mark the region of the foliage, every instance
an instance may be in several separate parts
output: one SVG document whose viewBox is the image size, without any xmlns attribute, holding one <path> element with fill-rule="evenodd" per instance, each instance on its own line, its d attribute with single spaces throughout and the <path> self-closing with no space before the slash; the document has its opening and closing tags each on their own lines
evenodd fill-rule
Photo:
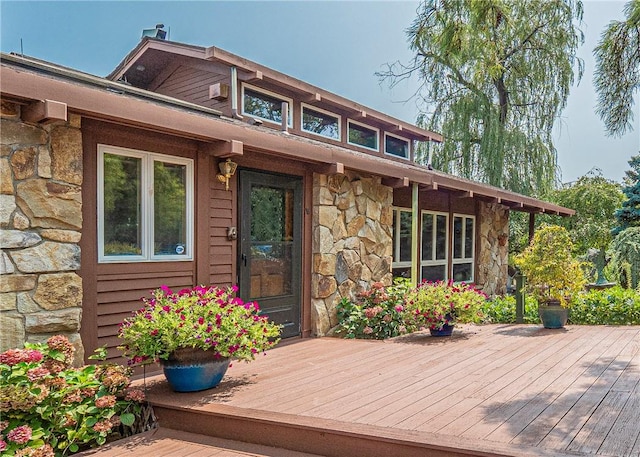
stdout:
<svg viewBox="0 0 640 457">
<path fill-rule="evenodd" d="M 598 45 L 594 51 L 596 66 L 594 76 L 594 85 L 599 98 L 596 111 L 604 122 L 608 134 L 615 136 L 622 136 L 627 130 L 632 131 L 634 95 L 640 88 L 640 2 L 636 0 L 631 0 L 624 6 L 625 20 L 621 21 L 615 20 L 610 22 L 602 34 Z"/>
<path fill-rule="evenodd" d="M 357 294 L 355 303 L 345 298 L 339 302 L 337 308 L 339 324 L 337 333 L 349 338 L 383 339 L 398 336 L 407 332 L 407 327 L 404 321 L 404 298 L 409 286 L 409 280 L 397 278 L 392 286 L 386 287 L 381 283 L 377 282 L 372 284 L 369 290 Z"/>
<path fill-rule="evenodd" d="M 408 31 L 409 44 L 415 56 L 409 64 L 394 63 L 378 76 L 390 79 L 392 85 L 417 73 L 422 85 L 417 93 L 429 111 L 419 118 L 419 124 L 442 133 L 447 140 L 439 146 L 429 142 L 421 152 L 422 158 L 433 155 L 432 165 L 437 169 L 526 194 L 540 194 L 554 186 L 557 176 L 556 152 L 552 139 L 553 126 L 566 104 L 570 86 L 582 76 L 583 64 L 575 52 L 584 39 L 578 25 L 582 19 L 583 8 L 581 0 L 496 0 L 480 1 L 458 0 L 426 0 L 419 9 L 417 17 Z"/>
<path fill-rule="evenodd" d="M 620 184 L 603 177 L 600 170 L 594 169 L 568 186 L 554 191 L 548 196 L 548 200 L 562 206 L 576 210 L 576 215 L 572 217 L 560 217 L 554 216 L 553 222 L 567 229 L 574 244 L 575 254 L 586 254 L 589 248 L 596 248 L 605 251 L 613 238 L 611 231 L 615 224 L 614 211 L 621 205 L 624 198 Z"/>
<path fill-rule="evenodd" d="M 440 330 L 446 325 L 454 325 L 458 322 L 463 323 L 473 322 L 477 323 L 482 321 L 481 308 L 487 298 L 485 294 L 470 284 L 438 281 L 436 282 L 423 282 L 408 293 L 405 306 L 408 319 L 413 321 L 418 328 L 423 327 L 435 330 Z"/>
<path fill-rule="evenodd" d="M 571 311 L 569 318 L 572 324 L 592 325 L 640 325 L 640 292 L 633 289 L 626 289 L 620 286 L 615 286 L 611 288 L 600 290 L 593 290 L 579 294 L 576 299 Z"/>
<path fill-rule="evenodd" d="M 608 254 L 610 257 L 610 263 L 607 270 L 611 279 L 616 281 L 623 286 L 630 287 L 635 289 L 639 287 L 640 283 L 640 227 L 631 227 L 618 234 L 612 243 Z"/>
<path fill-rule="evenodd" d="M 614 215 L 619 225 L 613 229 L 613 234 L 616 235 L 629 227 L 640 226 L 640 154 L 632 157 L 628 162 L 632 170 L 626 170 L 625 181 L 626 185 L 623 189 L 626 199 L 620 208 L 615 211 Z"/>
<path fill-rule="evenodd" d="M 484 323 L 516 323 L 516 300 L 514 296 L 510 295 L 498 296 L 486 301 L 483 305 L 481 310 L 484 316 Z M 527 296 L 525 300 L 525 307 L 523 315 L 523 322 L 527 324 L 534 324 L 540 321 L 538 314 L 538 302 L 532 297 Z"/>
<path fill-rule="evenodd" d="M 125 341 L 121 347 L 134 364 L 148 360 L 168 359 L 171 353 L 178 348 L 197 348 L 213 351 L 215 357 L 222 358 L 231 357 L 240 360 L 253 360 L 258 352 L 262 352 L 276 344 L 279 339 L 280 327 L 268 321 L 267 316 L 259 316 L 259 305 L 255 302 L 245 303 L 239 298 L 233 296 L 238 288 L 232 287 L 224 289 L 213 286 L 207 287 L 199 286 L 174 293 L 165 285 L 153 292 L 151 299 L 143 298 L 145 306 L 123 321 L 118 336 Z"/>
<path fill-rule="evenodd" d="M 585 284 L 586 280 L 579 261 L 573 256 L 573 244 L 566 229 L 559 226 L 547 225 L 538 230 L 535 234 L 530 246 L 515 258 L 516 264 L 527 277 L 526 282 L 527 291 L 541 303 L 551 300 L 558 300 L 562 306 L 567 306 L 571 303 L 569 298 L 581 291 Z"/>
<path fill-rule="evenodd" d="M 43 457 L 64 456 L 105 443 L 108 437 L 117 436 L 120 425 L 131 426 L 139 416 L 144 396 L 143 391 L 130 387 L 129 372 L 127 368 L 115 365 L 87 365 L 80 368 L 71 368 L 74 349 L 66 337 L 58 335 L 50 338 L 46 343 L 26 344 L 24 349 L 10 349 L 0 355 L 0 450 L 3 456 L 30 456 L 35 455 Z"/>
</svg>

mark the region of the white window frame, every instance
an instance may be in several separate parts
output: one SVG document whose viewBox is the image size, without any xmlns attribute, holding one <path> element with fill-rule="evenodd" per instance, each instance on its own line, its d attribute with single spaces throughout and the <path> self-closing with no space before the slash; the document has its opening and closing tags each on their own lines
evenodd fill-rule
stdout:
<svg viewBox="0 0 640 457">
<path fill-rule="evenodd" d="M 450 234 L 449 213 L 425 210 L 421 210 L 420 231 L 420 266 L 419 277 L 422 282 L 422 267 L 427 266 L 440 266 L 444 265 L 445 277 L 443 278 L 445 281 L 449 279 L 449 269 L 448 264 L 450 253 Z M 436 216 L 445 216 L 445 222 L 446 231 L 445 236 L 445 259 L 434 259 L 437 239 L 437 235 L 436 224 L 433 225 L 434 229 L 432 235 L 432 247 L 431 260 L 424 260 L 422 239 L 424 224 L 424 219 L 425 215 L 430 215 L 435 223 L 436 219 Z"/>
<path fill-rule="evenodd" d="M 347 119 L 347 143 L 350 145 L 377 152 L 381 151 L 380 150 L 380 131 L 379 129 L 363 123 L 352 120 L 353 119 Z M 377 146 L 376 148 L 372 148 L 355 143 L 349 142 L 349 136 L 350 124 L 354 124 L 376 132 L 376 142 Z"/>
<path fill-rule="evenodd" d="M 454 256 L 454 245 L 455 241 L 454 238 L 455 234 L 452 230 L 451 239 L 451 247 L 452 269 L 451 273 L 453 277 L 453 265 L 471 263 L 471 278 L 462 282 L 475 282 L 475 259 L 476 237 L 476 218 L 474 215 L 454 213 L 451 222 L 452 228 L 456 217 L 461 217 L 463 222 L 462 225 L 462 246 L 461 244 L 462 257 L 456 259 Z M 473 229 L 472 240 L 471 257 L 465 257 L 466 247 L 466 219 L 473 219 Z"/>
<path fill-rule="evenodd" d="M 254 118 L 276 125 L 280 125 L 283 123 L 259 116 L 253 113 L 249 113 L 245 111 L 245 87 L 252 91 L 272 97 L 288 103 L 288 117 L 287 121 L 289 127 L 293 128 L 293 120 L 294 112 L 293 99 L 271 91 L 245 83 L 241 83 L 241 100 L 242 114 Z"/>
<path fill-rule="evenodd" d="M 395 224 L 394 225 L 395 229 L 393 235 L 393 253 L 392 268 L 404 268 L 413 266 L 411 260 L 407 261 L 395 261 L 400 258 L 400 238 L 399 234 L 400 226 L 400 213 L 405 212 L 412 214 L 412 210 L 410 208 L 398 207 L 392 207 L 392 212 L 394 219 Z"/>
<path fill-rule="evenodd" d="M 114 146 L 99 144 L 98 148 L 97 179 L 97 215 L 98 237 L 98 263 L 120 263 L 164 261 L 193 261 L 194 254 L 194 161 L 191 159 Z M 142 163 L 141 168 L 141 229 L 141 255 L 124 255 L 104 256 L 104 157 L 105 153 L 140 159 Z M 186 166 L 186 172 L 186 255 L 154 255 L 154 203 L 153 174 L 155 161 Z"/>
<path fill-rule="evenodd" d="M 407 138 L 387 132 L 385 132 L 384 137 L 384 153 L 389 156 L 406 160 L 410 160 L 411 150 L 411 141 Z M 405 141 L 407 144 L 407 156 L 405 157 L 399 156 L 395 154 L 389 153 L 387 152 L 386 139 L 388 136 L 391 137 Z"/>
<path fill-rule="evenodd" d="M 300 128 L 303 132 L 318 136 L 332 140 L 337 141 L 341 141 L 342 135 L 342 116 L 324 109 L 319 108 L 315 106 L 304 103 L 301 103 L 300 124 Z M 337 119 L 338 129 L 338 136 L 337 138 L 304 129 L 304 112 L 305 108 L 333 117 Z"/>
</svg>

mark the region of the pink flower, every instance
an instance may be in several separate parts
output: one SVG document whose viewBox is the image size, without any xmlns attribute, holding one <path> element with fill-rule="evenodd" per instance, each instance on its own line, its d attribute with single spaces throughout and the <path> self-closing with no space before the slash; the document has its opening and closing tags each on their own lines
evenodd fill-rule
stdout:
<svg viewBox="0 0 640 457">
<path fill-rule="evenodd" d="M 50 374 L 49 370 L 43 367 L 36 367 L 38 368 L 34 368 L 27 371 L 27 376 L 30 381 L 35 381 L 43 378 Z"/>
<path fill-rule="evenodd" d="M 145 392 L 140 389 L 135 388 L 131 388 L 126 392 L 125 396 L 125 400 L 128 401 L 144 402 L 145 400 Z"/>
<path fill-rule="evenodd" d="M 2 439 L 0 439 L 0 451 L 2 451 L 6 450 L 7 446 L 6 442 Z"/>
<path fill-rule="evenodd" d="M 398 312 L 402 312 L 404 309 L 405 308 L 401 305 L 397 305 L 396 304 L 395 309 Z"/>
<path fill-rule="evenodd" d="M 371 327 L 367 326 L 363 329 L 363 333 L 366 334 L 371 334 L 373 333 L 373 329 Z"/>
<path fill-rule="evenodd" d="M 7 440 L 13 442 L 17 444 L 26 444 L 31 439 L 32 433 L 32 429 L 27 425 L 16 427 L 16 428 L 10 431 L 7 435 Z"/>
<path fill-rule="evenodd" d="M 95 400 L 95 406 L 98 408 L 110 408 L 114 406 L 116 402 L 116 397 L 112 395 L 106 395 L 99 398 Z"/>
</svg>

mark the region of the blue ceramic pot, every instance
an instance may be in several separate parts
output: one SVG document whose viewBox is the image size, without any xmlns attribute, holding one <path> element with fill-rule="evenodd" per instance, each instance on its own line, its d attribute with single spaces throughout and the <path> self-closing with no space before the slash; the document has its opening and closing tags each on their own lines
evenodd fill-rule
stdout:
<svg viewBox="0 0 640 457">
<path fill-rule="evenodd" d="M 216 387 L 222 380 L 228 368 L 230 361 L 228 358 L 220 358 L 206 357 L 210 355 L 204 351 L 199 351 L 207 356 L 200 355 L 185 357 L 172 357 L 168 360 L 162 361 L 163 371 L 166 378 L 172 389 L 177 392 L 192 392 L 204 390 Z"/>
<path fill-rule="evenodd" d="M 446 324 L 440 330 L 436 329 L 429 329 L 430 331 L 431 336 L 440 337 L 447 336 L 451 336 L 454 328 L 454 325 L 450 325 Z"/>
<path fill-rule="evenodd" d="M 560 305 L 559 302 L 549 302 L 549 303 L 540 305 L 538 309 L 539 316 L 543 324 L 544 328 L 554 329 L 563 328 L 566 324 L 568 320 L 568 309 Z"/>
</svg>

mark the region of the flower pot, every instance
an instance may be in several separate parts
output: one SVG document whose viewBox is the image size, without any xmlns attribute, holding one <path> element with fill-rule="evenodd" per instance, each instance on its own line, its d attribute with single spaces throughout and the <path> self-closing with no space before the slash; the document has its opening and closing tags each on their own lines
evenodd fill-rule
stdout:
<svg viewBox="0 0 640 457">
<path fill-rule="evenodd" d="M 454 328 L 454 325 L 450 325 L 446 324 L 441 328 L 443 329 L 429 329 L 430 331 L 431 336 L 440 337 L 447 336 L 451 336 Z"/>
<path fill-rule="evenodd" d="M 173 390 L 177 392 L 192 392 L 204 390 L 216 387 L 220 383 L 228 368 L 230 361 L 228 358 L 216 358 L 213 353 L 199 349 L 187 348 L 183 348 L 173 352 L 168 360 L 161 360 L 165 377 Z"/>
<path fill-rule="evenodd" d="M 566 325 L 568 318 L 568 309 L 562 306 L 556 301 L 551 301 L 544 304 L 539 305 L 538 312 L 540 318 L 543 324 L 544 328 L 555 329 L 562 328 Z"/>
</svg>

